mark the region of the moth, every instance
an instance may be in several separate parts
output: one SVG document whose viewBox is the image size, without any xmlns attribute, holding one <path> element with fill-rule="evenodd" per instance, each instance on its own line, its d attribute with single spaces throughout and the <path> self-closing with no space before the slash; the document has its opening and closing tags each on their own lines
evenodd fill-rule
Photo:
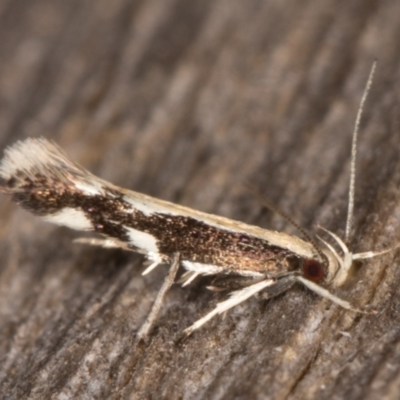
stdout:
<svg viewBox="0 0 400 400">
<path fill-rule="evenodd" d="M 299 282 L 318 294 L 349 310 L 360 311 L 348 302 L 332 294 L 325 286 L 338 287 L 345 281 L 354 260 L 373 257 L 391 250 L 353 254 L 342 240 L 332 232 L 328 232 L 340 250 L 323 240 L 319 245 L 308 236 L 304 239 L 281 232 L 269 230 L 198 211 L 132 191 L 123 189 L 97 177 L 69 159 L 57 145 L 43 138 L 31 138 L 16 143 L 5 150 L 5 154 L 0 164 L 0 188 L 22 207 L 50 222 L 78 230 L 96 232 L 100 237 L 79 240 L 85 243 L 111 248 L 120 248 L 144 254 L 150 263 L 142 275 L 146 274 L 161 264 L 172 264 L 171 269 L 158 295 L 148 318 L 138 334 L 141 338 L 147 335 L 156 317 L 168 288 L 176 281 L 176 275 L 180 265 L 185 271 L 179 281 L 186 285 L 190 284 L 196 277 L 208 275 L 233 277 L 239 288 L 231 292 L 226 300 L 218 303 L 214 309 L 185 330 L 189 335 L 215 316 L 228 310 L 260 292 L 267 298 L 280 294 Z M 371 72 L 359 111 L 353 136 L 352 165 L 350 196 L 346 234 L 350 231 L 353 209 L 355 165 L 357 135 L 361 111 L 372 80 L 375 65 Z"/>
</svg>

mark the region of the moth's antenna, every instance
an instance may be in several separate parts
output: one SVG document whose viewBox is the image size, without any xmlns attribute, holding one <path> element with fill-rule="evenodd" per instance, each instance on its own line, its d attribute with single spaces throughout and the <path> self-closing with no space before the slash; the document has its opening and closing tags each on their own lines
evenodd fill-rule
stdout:
<svg viewBox="0 0 400 400">
<path fill-rule="evenodd" d="M 271 203 L 252 185 L 246 182 L 245 185 L 257 198 L 263 206 L 269 209 L 279 215 L 302 233 L 303 235 L 314 248 L 322 261 L 325 263 L 326 261 L 326 257 L 323 253 L 320 248 L 310 235 L 297 223 L 284 212 Z"/>
<path fill-rule="evenodd" d="M 351 153 L 350 183 L 349 186 L 349 196 L 347 217 L 345 235 L 345 243 L 348 243 L 349 238 L 353 220 L 354 200 L 355 184 L 356 166 L 357 144 L 357 140 L 360 123 L 361 118 L 365 102 L 367 98 L 373 79 L 376 68 L 377 61 L 374 61 L 368 79 L 360 104 L 357 114 L 357 116 L 353 133 Z"/>
</svg>

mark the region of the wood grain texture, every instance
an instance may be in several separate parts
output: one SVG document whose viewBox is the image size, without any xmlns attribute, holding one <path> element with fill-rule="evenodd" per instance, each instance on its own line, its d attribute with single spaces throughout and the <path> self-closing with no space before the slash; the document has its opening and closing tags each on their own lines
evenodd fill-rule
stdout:
<svg viewBox="0 0 400 400">
<path fill-rule="evenodd" d="M 0 149 L 22 138 L 42 135 L 58 142 L 71 157 L 96 174 L 122 186 L 205 211 L 291 233 L 295 230 L 276 216 L 261 211 L 261 207 L 243 187 L 243 181 L 251 182 L 312 233 L 318 223 L 343 236 L 346 215 L 350 144 L 356 112 L 373 58 L 379 61 L 375 82 L 367 103 L 360 136 L 354 227 L 350 244 L 355 251 L 384 248 L 400 241 L 400 83 L 399 1 L 345 0 L 212 0 L 68 0 L 0 0 Z M 183 330 L 225 296 L 207 291 L 204 279 L 187 288 L 172 287 L 148 344 L 135 345 L 135 334 L 143 323 L 167 271 L 166 266 L 143 278 L 142 256 L 72 244 L 79 233 L 55 227 L 37 220 L 0 196 L 0 392 L 3 399 L 397 399 L 400 388 L 400 276 L 399 251 L 362 264 L 352 282 L 335 292 L 359 306 L 370 304 L 378 310 L 377 315 L 358 315 L 343 310 L 299 286 L 269 302 L 254 298 L 228 313 L 225 318 L 216 318 L 186 341 L 179 340 Z"/>
</svg>

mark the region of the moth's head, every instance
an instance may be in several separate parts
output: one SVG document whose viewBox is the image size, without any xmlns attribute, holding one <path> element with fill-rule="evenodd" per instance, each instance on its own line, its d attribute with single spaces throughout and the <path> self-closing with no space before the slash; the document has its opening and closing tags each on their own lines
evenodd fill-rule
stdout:
<svg viewBox="0 0 400 400">
<path fill-rule="evenodd" d="M 328 270 L 326 278 L 326 282 L 336 287 L 343 285 L 348 279 L 351 274 L 355 261 L 371 258 L 383 255 L 400 247 L 400 243 L 398 243 L 393 247 L 378 251 L 370 251 L 359 253 L 353 253 L 348 247 L 345 242 L 332 232 L 324 228 L 319 227 L 332 237 L 340 249 L 340 253 L 329 243 L 318 236 L 318 239 L 323 243 L 325 247 L 322 251 L 327 259 Z"/>
<path fill-rule="evenodd" d="M 316 237 L 322 242 L 324 249 L 319 249 L 325 258 L 325 264 L 327 265 L 327 269 L 325 282 L 336 287 L 341 286 L 347 279 L 355 257 L 344 242 L 338 235 L 320 226 L 318 227 L 331 236 L 341 250 L 341 254 L 335 249 L 336 248 L 319 236 Z"/>
<path fill-rule="evenodd" d="M 333 286 L 337 287 L 343 285 L 347 280 L 349 276 L 355 259 L 372 257 L 382 253 L 376 253 L 370 252 L 368 257 L 364 256 L 368 253 L 357 253 L 359 254 L 352 253 L 344 241 L 338 236 L 332 232 L 322 227 L 318 227 L 331 236 L 339 247 L 341 251 L 340 253 L 329 243 L 318 236 L 318 239 L 325 245 L 324 253 L 328 260 L 328 271 L 327 282 Z"/>
</svg>

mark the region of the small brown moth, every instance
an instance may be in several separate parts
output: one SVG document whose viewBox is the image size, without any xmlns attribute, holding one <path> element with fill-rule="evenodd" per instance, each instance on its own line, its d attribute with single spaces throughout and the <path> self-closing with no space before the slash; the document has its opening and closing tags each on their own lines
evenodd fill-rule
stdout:
<svg viewBox="0 0 400 400">
<path fill-rule="evenodd" d="M 233 276 L 240 288 L 230 293 L 229 298 L 217 304 L 214 309 L 184 331 L 189 335 L 216 315 L 226 311 L 263 290 L 266 297 L 273 297 L 299 282 L 318 294 L 349 310 L 359 311 L 348 302 L 334 295 L 321 285 L 340 286 L 345 281 L 354 260 L 369 258 L 385 253 L 390 250 L 353 254 L 345 244 L 351 228 L 354 200 L 355 167 L 357 135 L 363 106 L 372 81 L 375 68 L 374 64 L 359 108 L 353 136 L 350 192 L 345 242 L 331 231 L 327 231 L 340 247 L 340 253 L 330 244 L 322 240 L 320 247 L 309 237 L 305 240 L 285 233 L 268 230 L 195 210 L 118 187 L 98 178 L 69 159 L 59 147 L 44 138 L 28 139 L 18 142 L 5 150 L 5 155 L 0 164 L 0 184 L 1 190 L 26 209 L 50 222 L 79 230 L 94 231 L 104 238 L 81 239 L 80 242 L 107 247 L 119 247 L 144 254 L 151 264 L 142 274 L 147 274 L 160 264 L 165 263 L 173 265 L 148 318 L 139 333 L 139 337 L 146 336 L 159 310 L 165 293 L 175 280 L 176 273 L 180 264 L 186 271 L 180 280 L 185 286 L 201 275 Z"/>
</svg>

